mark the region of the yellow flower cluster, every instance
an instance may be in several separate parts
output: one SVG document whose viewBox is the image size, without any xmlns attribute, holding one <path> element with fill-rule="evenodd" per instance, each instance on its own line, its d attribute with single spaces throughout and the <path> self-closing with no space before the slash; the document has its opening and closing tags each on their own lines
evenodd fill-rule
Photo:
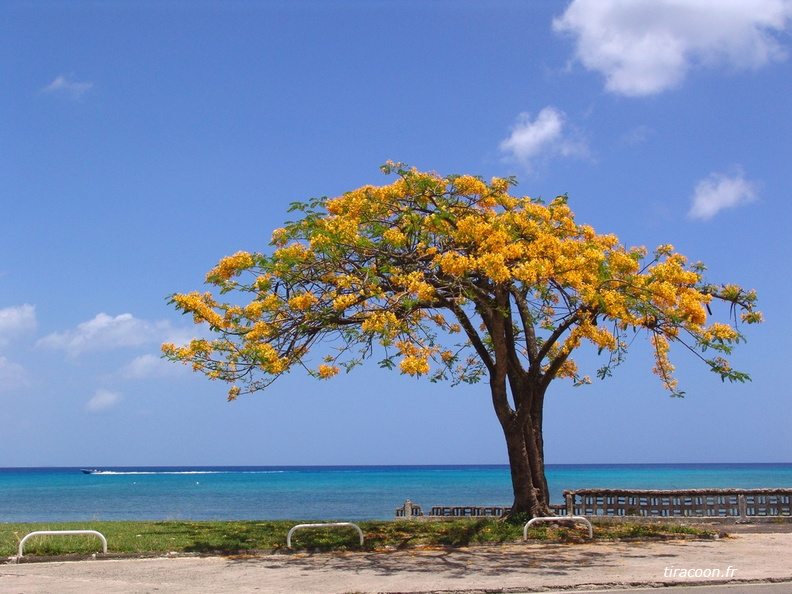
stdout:
<svg viewBox="0 0 792 594">
<path fill-rule="evenodd" d="M 675 305 L 683 317 L 691 323 L 699 326 L 706 323 L 707 315 L 705 304 L 711 300 L 711 297 L 703 295 L 697 290 L 690 288 L 683 288 L 680 291 Z"/>
<path fill-rule="evenodd" d="M 486 184 L 478 178 L 468 175 L 458 177 L 454 180 L 453 184 L 458 194 L 470 196 L 473 195 L 484 195 L 488 193 L 488 189 Z"/>
<path fill-rule="evenodd" d="M 310 309 L 315 304 L 319 301 L 313 293 L 306 292 L 293 296 L 289 301 L 289 306 L 292 310 L 303 311 Z"/>
<path fill-rule="evenodd" d="M 441 270 L 445 274 L 457 277 L 462 277 L 472 269 L 471 263 L 471 259 L 464 255 L 453 251 L 450 251 L 436 255 L 435 262 Z"/>
<path fill-rule="evenodd" d="M 333 309 L 340 311 L 342 311 L 346 309 L 354 304 L 359 300 L 359 296 L 355 294 L 348 293 L 337 296 L 333 299 L 332 304 Z"/>
<path fill-rule="evenodd" d="M 476 269 L 480 271 L 497 283 L 503 283 L 511 279 L 511 274 L 504 257 L 503 253 L 485 253 L 475 259 L 476 265 Z"/>
<path fill-rule="evenodd" d="M 337 375 L 340 371 L 339 367 L 335 366 L 331 366 L 323 364 L 318 365 L 318 374 L 321 379 L 328 379 Z"/>
<path fill-rule="evenodd" d="M 427 359 L 415 356 L 407 355 L 399 362 L 399 368 L 402 373 L 413 375 L 425 375 L 429 373 L 430 369 L 430 365 Z"/>
<path fill-rule="evenodd" d="M 313 250 L 306 246 L 295 241 L 294 243 L 279 249 L 274 254 L 276 258 L 284 261 L 291 262 L 292 260 L 303 261 L 308 261 L 313 255 Z"/>
<path fill-rule="evenodd" d="M 260 321 L 257 322 L 245 332 L 245 340 L 250 343 L 254 343 L 271 338 L 276 331 L 272 325 L 266 322 Z"/>
<path fill-rule="evenodd" d="M 215 268 L 214 268 L 207 274 L 207 278 L 214 276 L 227 280 L 234 276 L 238 275 L 241 271 L 251 267 L 254 263 L 254 258 L 249 252 L 239 251 L 233 255 L 222 259 Z"/>
<path fill-rule="evenodd" d="M 739 337 L 739 333 L 729 325 L 720 323 L 712 323 L 703 333 L 703 339 L 710 341 L 715 340 L 727 342 L 733 342 Z"/>
<path fill-rule="evenodd" d="M 369 312 L 361 324 L 361 330 L 364 332 L 382 336 L 387 339 L 392 339 L 396 337 L 402 327 L 394 313 L 390 311 L 374 310 L 376 311 Z"/>
<path fill-rule="evenodd" d="M 407 237 L 397 228 L 389 228 L 384 231 L 382 235 L 384 239 L 395 247 L 402 247 L 406 245 L 407 241 Z"/>
<path fill-rule="evenodd" d="M 173 297 L 173 301 L 176 306 L 186 312 L 191 312 L 195 323 L 207 322 L 211 327 L 219 328 L 224 325 L 224 319 L 215 309 L 218 305 L 211 293 L 207 292 L 203 294 L 196 292 L 192 292 L 187 294 L 178 294 Z"/>
<path fill-rule="evenodd" d="M 570 337 L 574 337 L 579 339 L 584 338 L 599 348 L 614 351 L 617 347 L 617 339 L 608 329 L 602 326 L 596 326 L 588 322 L 583 321 L 570 332 Z M 576 348 L 579 344 L 579 341 L 575 346 Z"/>
<path fill-rule="evenodd" d="M 431 301 L 436 295 L 435 289 L 431 284 L 427 282 L 424 274 L 418 271 L 414 271 L 407 274 L 397 274 L 392 276 L 392 282 L 396 285 L 402 287 L 407 293 L 416 297 L 421 300 Z"/>
<path fill-rule="evenodd" d="M 678 381 L 672 376 L 675 368 L 670 362 L 668 358 L 670 347 L 668 340 L 664 337 L 654 332 L 651 336 L 651 341 L 655 351 L 655 364 L 652 371 L 659 376 L 665 388 L 671 392 L 676 392 Z"/>
<path fill-rule="evenodd" d="M 277 351 L 271 344 L 248 341 L 245 344 L 245 349 L 252 358 L 256 362 L 259 369 L 264 372 L 273 375 L 277 375 L 287 370 L 290 362 L 288 357 L 281 357 Z"/>
<path fill-rule="evenodd" d="M 360 220 L 356 217 L 348 215 L 344 216 L 329 217 L 320 221 L 320 229 L 329 235 L 334 241 L 342 243 L 354 243 L 359 237 L 359 232 Z"/>
<path fill-rule="evenodd" d="M 277 228 L 271 235 L 271 243 L 278 247 L 282 247 L 286 245 L 288 233 L 285 228 Z"/>
<path fill-rule="evenodd" d="M 429 358 L 436 353 L 438 349 L 424 346 L 411 340 L 401 340 L 396 342 L 396 346 L 403 358 L 400 362 L 399 368 L 402 373 L 413 375 L 424 375 L 429 373 L 430 369 Z"/>
</svg>

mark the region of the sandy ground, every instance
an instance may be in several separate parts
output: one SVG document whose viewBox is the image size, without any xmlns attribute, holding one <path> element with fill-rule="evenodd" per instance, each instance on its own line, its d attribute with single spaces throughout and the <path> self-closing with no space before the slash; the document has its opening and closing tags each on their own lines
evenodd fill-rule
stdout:
<svg viewBox="0 0 792 594">
<path fill-rule="evenodd" d="M 6 594 L 29 593 L 140 593 L 157 592 L 202 593 L 206 592 L 313 593 L 537 592 L 573 588 L 612 589 L 643 585 L 656 586 L 689 583 L 731 583 L 762 581 L 788 582 L 792 593 L 792 532 L 745 533 L 722 539 L 627 542 L 596 542 L 580 544 L 538 544 L 524 543 L 442 550 L 408 550 L 392 552 L 365 552 L 309 554 L 278 554 L 247 557 L 181 557 L 146 559 L 101 559 L 84 561 L 6 564 L 0 566 L 0 591 Z"/>
</svg>

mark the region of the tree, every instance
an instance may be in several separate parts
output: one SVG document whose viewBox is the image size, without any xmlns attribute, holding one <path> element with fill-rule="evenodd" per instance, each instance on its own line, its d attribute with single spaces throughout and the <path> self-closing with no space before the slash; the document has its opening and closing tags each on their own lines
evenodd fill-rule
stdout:
<svg viewBox="0 0 792 594">
<path fill-rule="evenodd" d="M 229 399 L 264 388 L 281 375 L 299 365 L 315 378 L 326 379 L 376 356 L 382 366 L 431 380 L 476 383 L 486 379 L 496 415 L 505 435 L 514 493 L 513 512 L 549 515 L 549 497 L 544 468 L 543 407 L 548 387 L 554 378 L 569 378 L 577 385 L 591 382 L 581 374 L 570 355 L 585 342 L 594 345 L 604 362 L 595 375 L 605 379 L 624 358 L 633 334 L 646 333 L 654 354 L 654 371 L 673 396 L 681 396 L 668 355 L 671 343 L 685 346 L 724 380 L 745 382 L 749 376 L 731 368 L 724 358 L 743 337 L 738 324 L 760 322 L 755 293 L 733 285 L 714 285 L 703 281 L 704 265 L 690 264 L 669 245 L 659 247 L 650 257 L 644 248 L 624 248 L 614 235 L 597 235 L 591 227 L 577 224 L 564 196 L 549 202 L 508 194 L 516 180 L 426 173 L 390 162 L 382 170 L 397 177 L 393 183 L 380 187 L 366 186 L 336 198 L 293 204 L 291 210 L 302 217 L 273 232 L 271 254 L 241 252 L 221 260 L 205 279 L 215 292 L 174 294 L 170 302 L 218 335 L 212 340 L 196 339 L 186 346 L 162 345 L 165 358 L 186 363 L 211 378 L 230 382 Z M 727 322 L 707 323 L 714 301 L 729 305 Z M 237 302 L 220 302 L 218 297 L 232 292 Z M 322 345 L 319 359 L 308 355 Z"/>
</svg>

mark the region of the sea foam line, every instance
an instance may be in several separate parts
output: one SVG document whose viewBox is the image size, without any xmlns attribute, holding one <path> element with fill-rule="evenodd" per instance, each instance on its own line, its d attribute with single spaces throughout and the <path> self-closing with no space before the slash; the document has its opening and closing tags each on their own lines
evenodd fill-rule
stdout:
<svg viewBox="0 0 792 594">
<path fill-rule="evenodd" d="M 287 472 L 278 470 L 266 471 L 212 471 L 208 470 L 204 471 L 112 471 L 96 470 L 89 473 L 91 475 L 178 475 L 214 474 L 277 474 Z"/>
</svg>

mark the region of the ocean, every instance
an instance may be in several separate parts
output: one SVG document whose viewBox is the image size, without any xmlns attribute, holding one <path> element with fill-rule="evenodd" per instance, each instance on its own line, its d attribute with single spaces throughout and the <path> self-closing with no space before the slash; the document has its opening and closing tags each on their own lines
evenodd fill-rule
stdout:
<svg viewBox="0 0 792 594">
<path fill-rule="evenodd" d="M 78 468 L 0 468 L 0 522 L 48 522 L 102 520 L 389 520 L 407 499 L 423 507 L 426 514 L 431 506 L 473 505 L 508 506 L 512 500 L 508 467 L 504 465 L 470 465 L 462 466 L 204 467 L 102 468 L 102 474 L 85 474 Z M 629 464 L 625 465 L 548 465 L 547 474 L 553 503 L 563 503 L 563 490 L 589 488 L 673 489 L 692 488 L 792 488 L 792 464 Z"/>
</svg>

